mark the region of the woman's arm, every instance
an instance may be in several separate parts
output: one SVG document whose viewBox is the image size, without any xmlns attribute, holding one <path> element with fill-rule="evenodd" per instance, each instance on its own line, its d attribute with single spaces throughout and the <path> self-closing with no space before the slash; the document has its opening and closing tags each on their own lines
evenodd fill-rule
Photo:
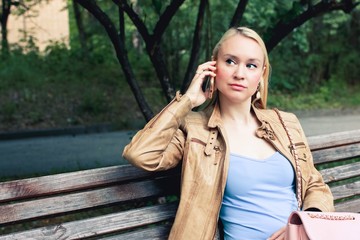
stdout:
<svg viewBox="0 0 360 240">
<path fill-rule="evenodd" d="M 307 161 L 308 167 L 310 171 L 307 178 L 303 183 L 303 187 L 305 191 L 302 192 L 305 193 L 303 199 L 303 210 L 312 209 L 317 209 L 323 212 L 334 211 L 334 207 L 333 196 L 328 185 L 324 181 L 322 176 L 319 171 L 315 168 L 312 155 L 304 132 L 299 122 L 300 129 L 299 130 L 302 138 L 303 138 L 306 145 L 309 150 L 309 157 Z"/>
<path fill-rule="evenodd" d="M 144 128 L 138 132 L 132 139 L 130 143 L 124 148 L 123 155 L 124 158 L 137 167 L 150 171 L 156 171 L 165 170 L 176 166 L 182 158 L 185 141 L 185 133 L 179 128 L 185 117 L 191 110 L 191 104 L 190 99 L 186 96 L 181 96 L 177 93 L 177 97 L 170 103 L 158 114 L 146 124 Z"/>
<path fill-rule="evenodd" d="M 180 126 L 191 109 L 204 103 L 207 97 L 201 88 L 202 84 L 206 76 L 215 77 L 216 61 L 210 61 L 204 63 L 199 66 L 193 79 L 186 93 L 182 96 L 177 92 L 175 99 L 170 103 L 158 114 L 141 130 L 135 135 L 130 143 L 124 148 L 123 157 L 129 161 L 134 165 L 149 171 L 154 171 L 165 170 L 176 166 L 182 158 L 185 141 L 185 134 L 180 128 Z"/>
</svg>

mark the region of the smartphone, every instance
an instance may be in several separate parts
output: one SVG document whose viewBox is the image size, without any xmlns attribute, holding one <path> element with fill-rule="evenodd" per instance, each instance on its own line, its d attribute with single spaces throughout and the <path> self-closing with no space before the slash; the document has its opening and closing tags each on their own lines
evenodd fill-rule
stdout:
<svg viewBox="0 0 360 240">
<path fill-rule="evenodd" d="M 214 89 L 214 77 L 208 76 L 207 75 L 202 85 L 202 89 L 205 94 L 207 98 L 211 99 L 213 95 Z"/>
</svg>

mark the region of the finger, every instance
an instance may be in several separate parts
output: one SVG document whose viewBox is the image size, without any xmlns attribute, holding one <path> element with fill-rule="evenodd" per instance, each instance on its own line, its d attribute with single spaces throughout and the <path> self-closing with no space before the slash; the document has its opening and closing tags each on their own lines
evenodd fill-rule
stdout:
<svg viewBox="0 0 360 240">
<path fill-rule="evenodd" d="M 203 70 L 197 70 L 196 73 L 196 75 L 201 75 L 199 74 L 203 73 Z"/>
<path fill-rule="evenodd" d="M 213 73 L 215 72 L 208 70 L 206 70 L 204 71 L 199 75 L 204 77 L 207 76 L 216 77 L 216 73 Z"/>
<path fill-rule="evenodd" d="M 193 80 L 193 81 L 197 82 L 196 85 L 199 85 L 201 88 L 202 86 L 208 77 L 212 78 L 216 78 L 216 74 L 213 72 L 209 71 L 205 71 L 200 74 L 196 75 L 195 76 Z"/>
<path fill-rule="evenodd" d="M 196 73 L 196 74 L 200 74 L 205 71 L 209 71 L 208 70 L 212 71 L 216 70 L 215 63 L 216 65 L 216 61 L 209 61 L 211 62 L 207 62 L 198 66 Z"/>
<path fill-rule="evenodd" d="M 269 238 L 267 239 L 270 240 L 283 240 L 285 236 L 285 231 L 286 227 L 285 226 L 283 227 L 276 232 Z"/>
</svg>

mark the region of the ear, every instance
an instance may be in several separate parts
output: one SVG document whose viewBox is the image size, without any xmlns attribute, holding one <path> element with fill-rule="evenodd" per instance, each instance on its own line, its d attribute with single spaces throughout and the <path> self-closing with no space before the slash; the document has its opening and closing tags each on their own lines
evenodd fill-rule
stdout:
<svg viewBox="0 0 360 240">
<path fill-rule="evenodd" d="M 265 71 L 266 73 L 266 68 L 268 67 L 264 66 L 262 70 L 262 75 L 264 78 Z"/>
</svg>

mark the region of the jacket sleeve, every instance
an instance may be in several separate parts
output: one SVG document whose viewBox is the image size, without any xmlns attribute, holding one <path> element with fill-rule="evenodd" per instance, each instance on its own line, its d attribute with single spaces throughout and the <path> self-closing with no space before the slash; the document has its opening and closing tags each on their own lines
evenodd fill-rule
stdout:
<svg viewBox="0 0 360 240">
<path fill-rule="evenodd" d="M 185 117 L 191 110 L 191 104 L 190 99 L 186 96 L 178 96 L 171 102 L 159 113 L 152 119 L 148 122 L 142 130 L 138 131 L 129 144 L 123 149 L 123 157 L 133 165 L 148 171 L 157 171 L 166 170 L 174 167 L 182 160 L 185 141 L 185 133 L 180 128 L 181 123 L 184 121 Z"/>
<path fill-rule="evenodd" d="M 301 137 L 306 145 L 307 149 L 309 149 L 309 154 L 308 152 L 309 157 L 307 162 L 309 170 L 309 173 L 306 179 L 303 180 L 303 195 L 304 193 L 303 200 L 303 209 L 306 210 L 311 208 L 315 208 L 319 210 L 323 212 L 335 211 L 334 207 L 333 196 L 328 185 L 324 181 L 322 176 L 319 171 L 315 168 L 313 159 L 307 139 L 299 121 L 299 130 Z"/>
</svg>

